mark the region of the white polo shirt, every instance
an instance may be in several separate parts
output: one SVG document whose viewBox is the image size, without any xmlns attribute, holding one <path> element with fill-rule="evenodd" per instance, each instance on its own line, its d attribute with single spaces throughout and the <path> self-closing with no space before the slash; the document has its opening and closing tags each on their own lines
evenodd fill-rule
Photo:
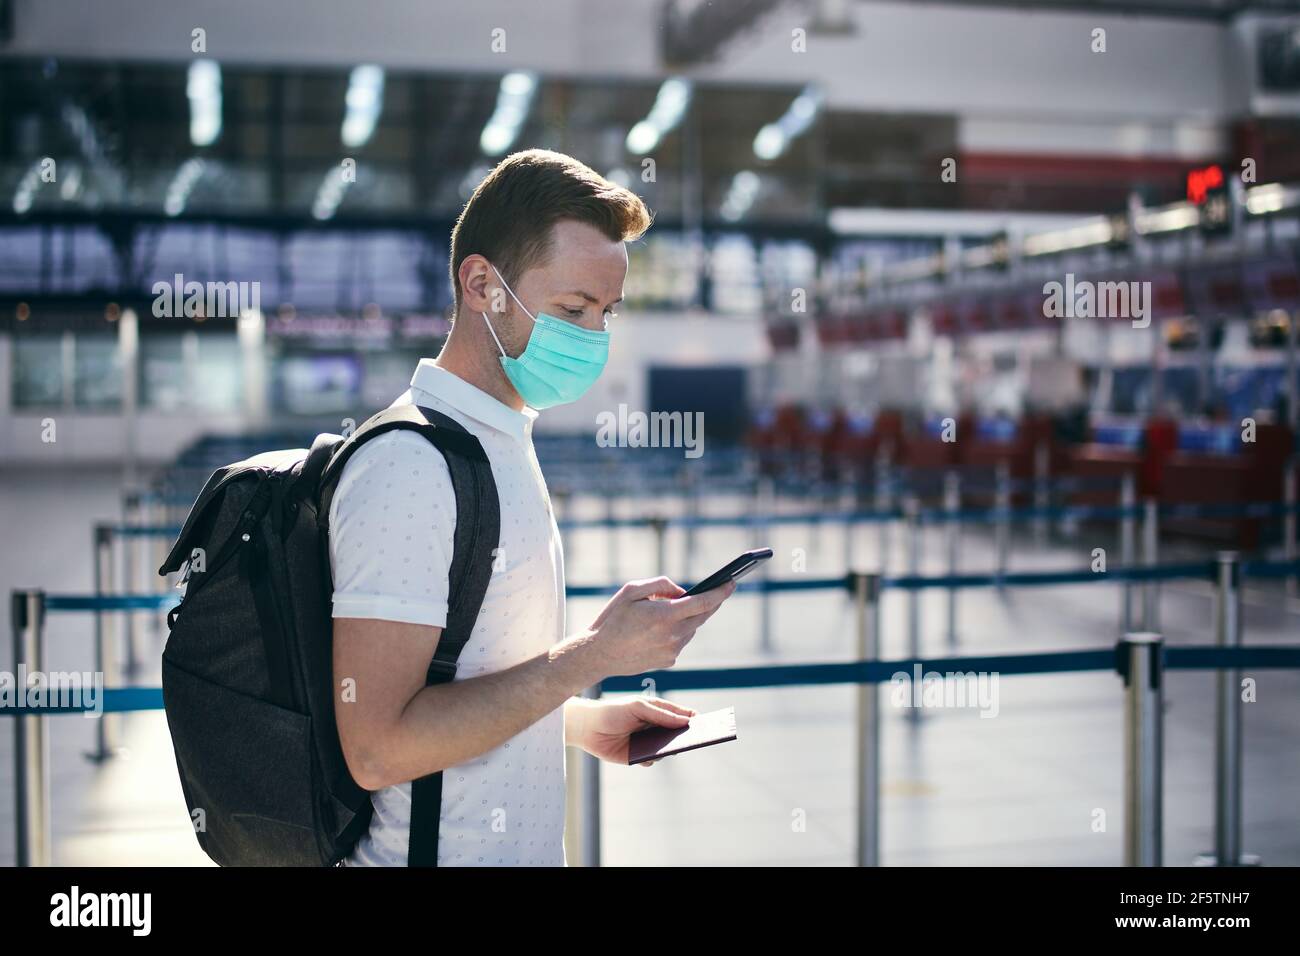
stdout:
<svg viewBox="0 0 1300 956">
<path fill-rule="evenodd" d="M 333 616 L 387 620 L 445 627 L 456 510 L 448 468 L 442 454 L 417 433 L 397 430 L 368 441 L 344 467 L 331 508 L 329 548 L 334 581 Z M 508 668 L 547 650 L 565 634 L 564 576 L 561 540 L 531 438 L 536 410 L 516 411 L 425 358 L 396 404 L 412 402 L 448 414 L 478 438 L 490 460 L 500 503 L 500 550 L 473 636 L 461 653 L 455 680 L 465 680 Z M 565 775 L 562 706 L 488 753 L 443 771 L 438 866 L 564 866 Z M 372 792 L 373 820 L 344 866 L 403 866 L 407 863 L 411 794 L 410 782 Z"/>
</svg>

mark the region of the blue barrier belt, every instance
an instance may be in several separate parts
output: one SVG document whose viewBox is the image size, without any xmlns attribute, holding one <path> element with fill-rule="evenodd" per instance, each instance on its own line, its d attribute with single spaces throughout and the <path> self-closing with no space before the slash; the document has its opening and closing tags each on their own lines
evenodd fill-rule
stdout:
<svg viewBox="0 0 1300 956">
<path fill-rule="evenodd" d="M 886 577 L 882 580 L 882 586 L 900 590 L 918 590 L 930 588 L 959 588 L 1001 586 L 1040 586 L 1098 582 L 1103 580 L 1122 581 L 1144 581 L 1186 579 L 1211 579 L 1216 573 L 1216 564 L 1208 560 L 1194 563 L 1146 567 L 1138 566 L 1116 568 L 1095 572 L 1089 569 L 1035 572 L 980 573 L 932 576 L 913 575 Z"/>
<path fill-rule="evenodd" d="M 1125 517 L 1140 517 L 1143 513 L 1140 507 L 1072 505 L 1053 507 L 1031 507 L 945 510 L 941 509 L 926 509 L 918 512 L 918 519 L 923 522 L 944 523 L 990 523 L 1005 520 L 1036 518 L 1088 520 L 1118 520 Z"/>
<path fill-rule="evenodd" d="M 1292 561 L 1279 560 L 1274 561 L 1249 560 L 1241 562 L 1241 571 L 1243 576 L 1253 578 L 1278 578 L 1294 576 L 1300 576 L 1300 558 Z"/>
<path fill-rule="evenodd" d="M 1300 668 L 1300 646 L 1247 646 L 1231 648 L 1195 646 L 1171 647 L 1165 646 L 1163 665 L 1165 669 L 1190 670 L 1213 669 L 1281 669 Z"/>
<path fill-rule="evenodd" d="M 900 509 L 877 510 L 827 511 L 818 513 L 763 515 L 602 519 L 572 519 L 559 522 L 559 527 L 564 530 L 628 527 L 650 527 L 662 520 L 666 527 L 685 528 L 714 527 L 743 527 L 827 523 L 867 523 L 904 520 L 906 514 Z M 1011 520 L 1036 518 L 1090 521 L 1107 521 L 1144 517 L 1143 506 L 1091 505 L 1066 505 L 1051 507 L 1032 506 L 1009 508 L 959 509 L 954 511 L 938 508 L 923 509 L 917 512 L 918 521 L 929 522 L 994 523 L 1002 519 Z M 1167 517 L 1195 517 L 1254 518 L 1284 515 L 1289 512 L 1300 513 L 1300 504 L 1291 506 L 1273 502 L 1227 505 L 1165 505 L 1160 508 L 1160 515 Z"/>
<path fill-rule="evenodd" d="M 1256 502 L 1252 503 L 1222 504 L 1174 504 L 1162 505 L 1158 508 L 1162 517 L 1199 517 L 1252 518 L 1281 516 L 1288 512 L 1297 510 L 1297 506 L 1290 506 L 1280 502 Z"/>
<path fill-rule="evenodd" d="M 656 691 L 749 688 L 839 684 L 885 683 L 900 673 L 910 678 L 916 665 L 921 665 L 923 671 L 980 671 L 1007 674 L 1055 673 L 1070 671 L 1114 671 L 1115 653 L 1113 649 L 1102 650 L 1061 652 L 1048 654 L 869 661 L 659 671 L 637 676 L 608 678 L 600 684 L 602 692 L 641 692 L 645 680 L 652 680 Z"/>
<path fill-rule="evenodd" d="M 180 526 L 117 525 L 116 525 L 109 528 L 113 534 L 129 537 L 154 537 L 175 538 L 179 536 L 182 530 Z"/>
<path fill-rule="evenodd" d="M 650 528 L 661 522 L 668 528 L 748 527 L 835 523 L 856 524 L 905 520 L 906 515 L 901 509 L 869 510 L 839 510 L 816 513 L 725 516 L 701 516 L 567 519 L 557 523 L 562 530 L 586 530 L 608 528 Z M 924 523 L 995 523 L 999 521 L 1038 518 L 1053 520 L 1106 521 L 1143 517 L 1143 506 L 1085 505 L 1066 505 L 1052 507 L 968 508 L 951 511 L 939 507 L 917 511 L 917 519 Z M 1290 506 L 1275 501 L 1239 504 L 1185 504 L 1163 505 L 1158 509 L 1161 517 L 1250 518 L 1278 517 L 1290 513 L 1300 513 L 1300 504 Z M 123 536 L 176 538 L 181 527 L 150 525 L 107 525 L 112 533 Z"/>
<path fill-rule="evenodd" d="M 1106 581 L 1211 580 L 1217 575 L 1217 561 L 1205 560 L 1199 562 L 1171 565 L 1119 567 L 1100 572 L 1084 569 L 1038 572 L 979 573 L 929 576 L 889 576 L 881 578 L 881 586 L 898 590 L 949 589 L 997 586 L 1041 586 L 1100 583 Z M 54 612 L 141 610 L 166 610 L 179 602 L 179 596 L 171 593 L 157 594 L 95 595 L 50 594 L 45 595 L 45 610 Z M 739 584 L 738 590 L 751 593 L 832 590 L 851 591 L 854 575 L 837 577 L 746 581 Z M 1293 561 L 1251 561 L 1242 563 L 1242 574 L 1248 578 L 1279 578 L 1300 575 L 1300 558 Z M 565 590 L 568 598 L 609 597 L 619 590 L 621 583 L 592 585 L 568 585 Z"/>
<path fill-rule="evenodd" d="M 898 676 L 912 679 L 918 666 L 924 679 L 930 674 L 961 676 L 980 673 L 1004 676 L 1074 672 L 1116 672 L 1117 648 L 1028 654 L 902 659 L 656 671 L 633 676 L 607 678 L 600 686 L 604 693 L 641 693 L 645 688 L 644 681 L 652 680 L 656 693 L 668 690 L 710 690 L 840 684 L 888 683 Z M 1163 668 L 1181 670 L 1300 669 L 1300 645 L 1231 647 L 1164 647 Z M 120 712 L 162 709 L 163 703 L 161 687 L 133 687 L 103 690 L 103 712 Z M 0 709 L 0 717 L 36 714 L 84 713 L 89 707 L 31 708 Z"/>
<path fill-rule="evenodd" d="M 158 610 L 170 608 L 179 602 L 179 596 L 171 593 L 157 594 L 93 595 L 77 595 L 47 594 L 45 598 L 45 610 L 63 612 L 130 610 Z"/>
</svg>

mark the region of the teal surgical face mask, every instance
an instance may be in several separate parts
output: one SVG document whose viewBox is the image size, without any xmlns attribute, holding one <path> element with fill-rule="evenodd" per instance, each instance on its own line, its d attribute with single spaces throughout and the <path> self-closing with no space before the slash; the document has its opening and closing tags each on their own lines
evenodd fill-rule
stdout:
<svg viewBox="0 0 1300 956">
<path fill-rule="evenodd" d="M 518 359 L 506 354 L 485 311 L 481 313 L 501 353 L 500 362 L 508 379 L 527 405 L 539 410 L 575 401 L 588 391 L 602 373 L 607 361 L 610 337 L 608 331 L 591 331 L 544 313 L 532 315 L 493 266 L 494 270 L 509 294 L 534 323 L 526 348 Z"/>
</svg>

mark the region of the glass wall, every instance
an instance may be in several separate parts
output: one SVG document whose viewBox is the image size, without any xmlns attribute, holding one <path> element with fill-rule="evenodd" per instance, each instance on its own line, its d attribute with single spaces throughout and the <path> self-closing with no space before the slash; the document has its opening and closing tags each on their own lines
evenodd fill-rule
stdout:
<svg viewBox="0 0 1300 956">
<path fill-rule="evenodd" d="M 41 335 L 25 335 L 14 338 L 12 379 L 13 385 L 12 402 L 15 408 L 63 407 L 64 402 L 64 370 L 62 338 L 56 334 Z"/>
<path fill-rule="evenodd" d="M 172 333 L 153 333 L 142 336 L 140 350 L 140 402 L 142 408 L 164 412 L 202 411 L 217 412 L 237 412 L 241 409 L 243 379 L 242 358 L 237 337 L 232 333 L 202 333 L 187 331 Z"/>
<path fill-rule="evenodd" d="M 104 332 L 19 334 L 14 337 L 12 371 L 12 406 L 16 409 L 77 409 L 89 411 L 114 411 L 121 408 L 123 395 L 121 354 L 114 329 Z"/>
<path fill-rule="evenodd" d="M 77 334 L 73 341 L 73 364 L 74 371 L 73 406 L 85 410 L 116 410 L 121 408 L 123 396 L 123 365 L 115 328 L 110 332 Z"/>
</svg>

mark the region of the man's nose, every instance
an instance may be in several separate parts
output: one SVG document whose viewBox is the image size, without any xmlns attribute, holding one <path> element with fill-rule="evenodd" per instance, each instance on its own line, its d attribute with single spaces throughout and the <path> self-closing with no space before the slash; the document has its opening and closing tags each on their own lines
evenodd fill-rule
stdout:
<svg viewBox="0 0 1300 956">
<path fill-rule="evenodd" d="M 592 310 L 585 310 L 581 322 L 582 327 L 588 330 L 595 331 L 603 331 L 607 330 L 607 320 L 603 311 L 593 313 Z"/>
</svg>

